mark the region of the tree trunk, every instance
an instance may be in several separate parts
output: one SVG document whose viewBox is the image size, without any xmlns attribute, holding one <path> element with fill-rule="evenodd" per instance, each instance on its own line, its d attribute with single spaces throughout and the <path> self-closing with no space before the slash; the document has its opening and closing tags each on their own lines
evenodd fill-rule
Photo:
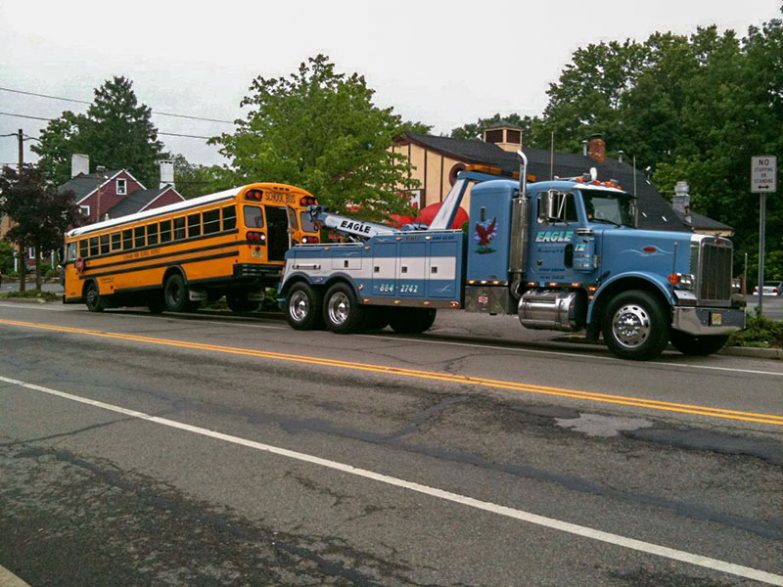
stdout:
<svg viewBox="0 0 783 587">
<path fill-rule="evenodd" d="M 19 246 L 19 292 L 25 292 L 26 288 L 26 267 L 27 263 L 26 254 L 24 243 L 20 243 Z"/>
<path fill-rule="evenodd" d="M 39 292 L 41 291 L 42 282 L 41 277 L 41 261 L 40 246 L 37 242 L 34 247 L 35 260 L 36 264 L 35 268 L 36 284 L 36 291 Z"/>
</svg>

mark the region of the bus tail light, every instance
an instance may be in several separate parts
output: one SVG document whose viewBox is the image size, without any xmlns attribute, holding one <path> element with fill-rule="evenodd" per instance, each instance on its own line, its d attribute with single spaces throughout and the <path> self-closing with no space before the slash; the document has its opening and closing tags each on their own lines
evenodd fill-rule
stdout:
<svg viewBox="0 0 783 587">
<path fill-rule="evenodd" d="M 320 243 L 320 238 L 317 236 L 304 236 L 302 239 L 302 243 L 305 244 L 311 244 Z"/>
<path fill-rule="evenodd" d="M 261 190 L 257 190 L 253 189 L 255 190 L 250 190 L 246 193 L 245 197 L 247 200 L 251 200 L 260 201 L 263 199 L 263 193 Z"/>
<path fill-rule="evenodd" d="M 246 237 L 247 241 L 252 244 L 265 244 L 266 240 L 266 235 L 261 232 L 247 232 Z"/>
<path fill-rule="evenodd" d="M 316 201 L 315 197 L 309 196 L 305 196 L 300 199 L 300 206 L 304 206 L 317 205 L 317 201 Z"/>
</svg>

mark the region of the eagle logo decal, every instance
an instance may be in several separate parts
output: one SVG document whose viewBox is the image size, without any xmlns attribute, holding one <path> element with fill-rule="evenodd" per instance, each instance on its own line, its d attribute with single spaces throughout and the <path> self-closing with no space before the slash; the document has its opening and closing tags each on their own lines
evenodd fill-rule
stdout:
<svg viewBox="0 0 783 587">
<path fill-rule="evenodd" d="M 491 242 L 496 235 L 497 231 L 497 225 L 496 218 L 481 223 L 481 222 L 476 223 L 474 238 L 478 243 L 478 246 L 475 253 L 482 254 L 494 253 L 495 249 L 491 247 Z"/>
</svg>

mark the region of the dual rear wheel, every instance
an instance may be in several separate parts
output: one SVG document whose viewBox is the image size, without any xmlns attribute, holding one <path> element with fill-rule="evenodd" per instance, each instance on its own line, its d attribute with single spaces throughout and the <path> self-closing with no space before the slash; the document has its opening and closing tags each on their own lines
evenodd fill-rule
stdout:
<svg viewBox="0 0 783 587">
<path fill-rule="evenodd" d="M 435 320 L 436 310 L 427 308 L 399 308 L 379 306 L 367 306 L 360 303 L 351 287 L 345 283 L 334 284 L 322 295 L 320 290 L 302 281 L 291 286 L 286 296 L 287 322 L 296 330 L 311 330 L 325 327 L 329 331 L 341 334 L 371 330 L 379 330 L 389 324 L 396 333 L 420 333 L 429 329 Z"/>
</svg>

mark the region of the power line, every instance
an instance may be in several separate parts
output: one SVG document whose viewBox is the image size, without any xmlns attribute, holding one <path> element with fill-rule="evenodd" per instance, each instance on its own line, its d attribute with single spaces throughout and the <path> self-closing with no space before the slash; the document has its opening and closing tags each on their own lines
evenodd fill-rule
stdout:
<svg viewBox="0 0 783 587">
<path fill-rule="evenodd" d="M 90 105 L 92 102 L 70 98 L 49 95 L 1 87 L 0 86 L 0 91 L 32 96 L 75 103 Z M 213 122 L 233 125 L 234 121 L 181 114 L 152 110 L 152 113 L 158 115 L 194 120 Z"/>
<path fill-rule="evenodd" d="M 206 136 L 167 132 L 161 131 L 157 131 L 157 135 L 161 135 L 179 137 L 209 140 L 213 138 Z M 43 121 L 50 121 L 54 119 L 41 117 L 30 115 L 4 112 L 0 112 L 0 115 Z"/>
</svg>

